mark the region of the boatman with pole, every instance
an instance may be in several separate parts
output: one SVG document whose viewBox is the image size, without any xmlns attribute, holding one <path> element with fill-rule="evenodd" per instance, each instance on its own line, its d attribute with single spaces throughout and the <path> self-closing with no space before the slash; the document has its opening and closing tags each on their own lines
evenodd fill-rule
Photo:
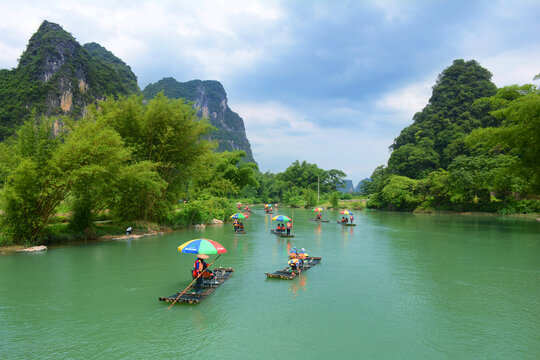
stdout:
<svg viewBox="0 0 540 360">
<path fill-rule="evenodd" d="M 291 235 L 290 234 L 292 228 L 292 224 L 290 220 L 287 223 L 287 235 Z"/>
<path fill-rule="evenodd" d="M 194 264 L 194 269 L 192 273 L 192 276 L 197 279 L 195 286 L 195 290 L 200 290 L 203 282 L 203 278 L 208 278 L 213 279 L 214 275 L 211 270 L 207 269 L 208 266 L 204 259 L 207 259 L 209 256 L 205 254 L 198 254 Z M 203 276 L 198 276 L 201 275 Z"/>
</svg>

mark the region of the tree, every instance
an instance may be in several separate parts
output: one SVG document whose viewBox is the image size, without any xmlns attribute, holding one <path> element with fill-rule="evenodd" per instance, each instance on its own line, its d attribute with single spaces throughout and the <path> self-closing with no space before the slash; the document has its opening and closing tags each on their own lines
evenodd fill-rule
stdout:
<svg viewBox="0 0 540 360">
<path fill-rule="evenodd" d="M 331 193 L 330 198 L 330 202 L 331 206 L 335 209 L 338 208 L 339 204 L 339 192 L 337 191 L 335 191 Z"/>
<path fill-rule="evenodd" d="M 535 87 L 528 87 L 522 96 L 516 98 L 505 106 L 493 112 L 493 116 L 502 122 L 502 126 L 495 128 L 491 127 L 476 130 L 467 138 L 467 142 L 471 147 L 492 153 L 503 153 L 517 157 L 517 161 L 513 161 L 513 169 L 529 178 L 529 188 L 522 188 L 528 193 L 538 193 L 540 189 L 540 147 L 540 94 Z"/>
<path fill-rule="evenodd" d="M 146 104 L 140 96 L 134 96 L 122 98 L 118 101 L 110 100 L 100 103 L 100 108 L 91 110 L 91 116 L 104 126 L 110 127 L 119 133 L 125 143 L 132 151 L 132 162 L 148 161 L 157 165 L 156 170 L 161 178 L 167 185 L 161 198 L 151 203 L 152 208 L 147 213 L 150 219 L 156 219 L 164 217 L 166 213 L 177 200 L 185 195 L 186 190 L 200 163 L 210 154 L 215 144 L 202 138 L 210 131 L 211 127 L 206 120 L 199 120 L 196 116 L 196 110 L 190 105 L 181 100 L 170 100 L 160 93 Z"/>
<path fill-rule="evenodd" d="M 317 205 L 317 195 L 315 191 L 311 189 L 303 189 L 303 197 L 305 201 L 306 207 L 311 207 Z"/>
<path fill-rule="evenodd" d="M 381 193 L 384 200 L 389 208 L 399 210 L 413 210 L 423 201 L 422 197 L 418 194 L 419 186 L 419 181 L 402 176 L 394 175 L 389 178 L 388 183 L 383 189 Z"/>
<path fill-rule="evenodd" d="M 191 197 L 197 197 L 200 193 L 205 193 L 209 195 L 225 197 L 234 194 L 238 194 L 240 190 L 246 186 L 258 187 L 259 183 L 254 175 L 258 165 L 251 163 L 241 162 L 245 155 L 244 151 L 233 151 L 235 152 L 207 153 L 196 166 L 197 170 L 192 180 L 190 192 Z"/>
<path fill-rule="evenodd" d="M 37 243 L 43 230 L 48 223 L 50 215 L 66 195 L 66 183 L 54 170 L 50 165 L 50 159 L 60 144 L 59 140 L 54 137 L 53 128 L 54 119 L 42 118 L 37 121 L 28 120 L 17 130 L 16 135 L 1 145 L 0 159 L 3 188 L 1 194 L 3 214 L 1 224 L 4 233 L 17 242 Z"/>
<path fill-rule="evenodd" d="M 423 178 L 430 172 L 438 168 L 439 164 L 439 156 L 433 147 L 435 143 L 431 139 L 424 137 L 419 140 L 417 144 L 407 144 L 399 148 L 392 153 L 388 162 L 388 168 L 390 172 L 416 179 Z"/>
</svg>

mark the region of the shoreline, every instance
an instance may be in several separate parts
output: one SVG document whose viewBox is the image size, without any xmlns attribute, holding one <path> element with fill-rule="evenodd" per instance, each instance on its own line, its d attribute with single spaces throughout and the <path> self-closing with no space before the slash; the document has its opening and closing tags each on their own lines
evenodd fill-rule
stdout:
<svg viewBox="0 0 540 360">
<path fill-rule="evenodd" d="M 49 245 L 46 245 L 47 249 L 41 251 L 46 251 L 50 248 L 54 248 L 66 246 L 77 245 L 109 241 L 123 241 L 147 237 L 167 234 L 168 233 L 185 231 L 190 229 L 190 227 L 183 229 L 179 229 L 175 230 L 167 227 L 160 227 L 160 231 L 151 231 L 139 234 L 129 234 L 103 235 L 95 239 L 77 240 L 73 240 L 60 242 Z M 0 256 L 16 253 L 36 252 L 31 250 L 26 250 L 36 246 L 26 246 L 18 244 L 6 246 L 0 246 Z M 217 225 L 221 225 L 223 224 L 211 222 L 207 224 L 196 224 L 191 227 L 195 228 L 202 225 L 206 226 Z"/>
</svg>

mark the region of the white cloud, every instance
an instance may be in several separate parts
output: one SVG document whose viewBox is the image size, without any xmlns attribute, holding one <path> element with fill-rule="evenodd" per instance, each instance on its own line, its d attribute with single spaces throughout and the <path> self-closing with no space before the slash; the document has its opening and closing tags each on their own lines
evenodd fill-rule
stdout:
<svg viewBox="0 0 540 360">
<path fill-rule="evenodd" d="M 295 160 L 305 160 L 325 169 L 337 168 L 345 172 L 355 183 L 371 174 L 374 168 L 386 162 L 389 156 L 388 146 L 393 140 L 387 136 L 378 136 L 367 130 L 360 130 L 355 127 L 323 128 L 308 120 L 306 115 L 300 111 L 276 102 L 264 103 L 237 103 L 230 106 L 244 119 L 247 135 L 250 140 L 255 158 L 258 162 L 262 171 L 269 170 L 275 172 L 282 171 Z"/>
<path fill-rule="evenodd" d="M 497 53 L 496 55 L 481 60 L 481 64 L 492 72 L 493 76 L 493 82 L 499 87 L 515 84 L 519 84 L 532 83 L 534 76 L 540 72 L 540 45 L 530 48 L 513 49 L 509 51 Z"/>
<path fill-rule="evenodd" d="M 199 77 L 225 81 L 237 74 L 254 68 L 272 59 L 271 53 L 292 45 L 294 40 L 282 23 L 286 15 L 279 3 L 247 0 L 229 1 L 224 0 L 208 1 L 177 1 L 169 0 L 157 2 L 135 1 L 126 3 L 96 0 L 91 2 L 61 0 L 49 3 L 38 1 L 2 6 L 0 30 L 12 34 L 25 34 L 18 37 L 18 46 L 8 45 L 4 39 L 0 39 L 0 49 L 8 49 L 0 57 L 0 67 L 15 67 L 16 58 L 21 54 L 28 39 L 43 20 L 57 22 L 70 32 L 82 43 L 93 41 L 100 43 L 136 69 L 141 64 L 173 68 L 176 60 L 192 68 L 196 68 Z"/>
<path fill-rule="evenodd" d="M 406 85 L 405 87 L 395 90 L 383 95 L 375 104 L 376 107 L 380 113 L 386 113 L 387 117 L 386 118 L 391 122 L 397 125 L 406 125 L 411 123 L 413 115 L 417 112 L 421 111 L 427 104 L 431 96 L 432 88 L 436 78 L 436 75 L 431 75 L 427 80 Z"/>
</svg>

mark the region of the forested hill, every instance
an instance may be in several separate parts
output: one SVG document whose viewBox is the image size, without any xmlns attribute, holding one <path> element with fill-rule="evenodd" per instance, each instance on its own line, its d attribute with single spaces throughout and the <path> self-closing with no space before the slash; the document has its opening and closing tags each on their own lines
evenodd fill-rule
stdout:
<svg viewBox="0 0 540 360">
<path fill-rule="evenodd" d="M 424 109 L 414 115 L 412 124 L 403 129 L 390 147 L 392 152 L 387 165 L 378 167 L 369 179 L 360 184 L 364 193 L 372 195 L 369 206 L 379 208 L 426 211 L 433 209 L 465 211 L 496 211 L 502 213 L 540 212 L 540 122 L 540 90 L 533 84 L 507 86 L 499 89 L 491 82 L 491 73 L 473 60 L 466 61 L 459 59 L 440 74 L 433 88 L 432 96 Z"/>
<path fill-rule="evenodd" d="M 251 147 L 246 135 L 243 119 L 236 113 L 229 108 L 227 101 L 227 95 L 221 83 L 217 81 L 208 81 L 195 80 L 184 82 L 179 82 L 174 79 L 169 77 L 161 80 L 153 84 L 149 84 L 143 91 L 145 98 L 150 99 L 163 90 L 164 95 L 170 98 L 182 98 L 191 101 L 198 110 L 197 115 L 200 117 L 207 117 L 210 123 L 218 129 L 212 133 L 211 138 L 218 141 L 218 150 L 222 151 L 243 150 L 246 154 L 246 161 L 255 162 L 252 154 Z"/>
<path fill-rule="evenodd" d="M 34 112 L 38 115 L 71 115 L 78 117 L 83 115 L 87 106 L 106 96 L 126 95 L 140 92 L 135 75 L 128 66 L 104 48 L 94 43 L 81 46 L 71 34 L 55 23 L 44 21 L 36 32 L 30 39 L 26 49 L 23 53 L 16 68 L 12 70 L 0 70 L 0 140 L 12 134 L 17 127 Z"/>
<path fill-rule="evenodd" d="M 491 81 L 492 74 L 474 61 L 457 60 L 440 74 L 434 86 L 432 95 L 424 109 L 414 115 L 412 124 L 404 129 L 391 145 L 392 153 L 388 163 L 393 173 L 418 179 L 439 168 L 446 168 L 454 158 L 464 152 L 463 138 L 475 128 L 497 125 L 495 119 L 485 112 L 485 108 L 480 104 L 473 105 L 474 101 L 480 98 L 495 95 L 497 88 Z"/>
</svg>

